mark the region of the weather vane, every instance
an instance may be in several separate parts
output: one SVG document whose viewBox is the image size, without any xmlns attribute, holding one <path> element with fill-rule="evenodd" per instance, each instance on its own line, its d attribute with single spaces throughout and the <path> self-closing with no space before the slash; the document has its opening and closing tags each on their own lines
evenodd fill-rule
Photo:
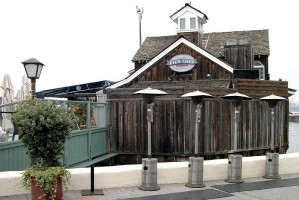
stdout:
<svg viewBox="0 0 299 200">
<path fill-rule="evenodd" d="M 138 15 L 139 23 L 139 42 L 141 47 L 141 25 L 142 15 L 144 11 L 143 6 L 142 9 L 138 8 L 138 6 L 136 6 L 136 10 Z"/>
</svg>

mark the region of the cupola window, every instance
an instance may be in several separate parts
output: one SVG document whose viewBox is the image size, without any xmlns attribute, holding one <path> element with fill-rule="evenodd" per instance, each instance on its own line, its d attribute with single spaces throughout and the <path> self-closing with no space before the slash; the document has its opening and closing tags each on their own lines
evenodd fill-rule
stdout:
<svg viewBox="0 0 299 200">
<path fill-rule="evenodd" d="M 196 19 L 197 18 L 194 17 L 190 18 L 190 29 L 196 29 Z"/>
<path fill-rule="evenodd" d="M 181 18 L 180 21 L 180 30 L 185 30 L 185 18 Z"/>
</svg>

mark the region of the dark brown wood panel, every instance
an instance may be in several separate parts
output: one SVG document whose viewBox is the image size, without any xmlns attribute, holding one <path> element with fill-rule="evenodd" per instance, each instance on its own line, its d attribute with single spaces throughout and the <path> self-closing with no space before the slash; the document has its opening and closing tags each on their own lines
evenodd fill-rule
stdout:
<svg viewBox="0 0 299 200">
<path fill-rule="evenodd" d="M 284 81 L 274 81 L 262 80 L 242 79 L 234 79 L 234 88 L 239 92 L 247 95 L 251 97 L 256 99 L 273 94 L 287 98 L 288 98 L 288 82 Z"/>
<path fill-rule="evenodd" d="M 236 69 L 253 69 L 253 60 L 254 56 L 253 51 L 250 45 L 235 45 L 231 46 L 225 46 L 224 49 L 224 53 L 225 61 L 231 65 Z"/>
<path fill-rule="evenodd" d="M 155 101 L 154 110 L 154 123 L 152 123 L 152 151 L 154 155 L 175 155 L 177 156 L 192 155 L 194 151 L 194 135 L 195 107 L 190 100 L 180 100 L 165 99 Z M 112 127 L 118 127 L 110 129 L 110 141 L 111 151 L 116 151 L 121 153 L 140 154 L 147 154 L 147 130 L 146 105 L 139 99 L 132 99 L 116 101 L 110 101 L 110 123 Z M 230 101 L 219 99 L 205 100 L 203 104 L 201 121 L 199 129 L 199 152 L 204 155 L 221 154 L 231 152 L 233 147 L 234 119 L 234 109 Z M 266 102 L 255 100 L 244 101 L 240 110 L 238 134 L 238 146 L 239 150 L 249 152 L 254 150 L 269 149 L 270 145 L 270 131 L 271 116 L 270 109 Z M 274 112 L 280 114 L 275 117 L 275 136 L 275 146 L 279 147 L 281 152 L 285 152 L 288 145 L 288 126 L 284 125 L 288 123 L 288 101 L 280 102 Z"/>
<path fill-rule="evenodd" d="M 228 71 L 212 61 L 185 45 L 183 44 L 160 60 L 152 66 L 137 78 L 139 80 L 136 82 L 147 81 L 168 81 L 170 76 L 174 74 L 179 75 L 183 73 L 176 72 L 172 71 L 169 66 L 166 65 L 166 61 L 177 55 L 182 54 L 187 54 L 191 55 L 198 60 L 198 62 L 193 69 L 185 73 L 191 74 L 192 80 L 203 80 L 208 79 L 208 74 L 210 74 L 212 79 L 217 79 L 226 80 L 232 78 L 232 73 Z M 176 80 L 174 76 L 172 80 Z"/>
</svg>

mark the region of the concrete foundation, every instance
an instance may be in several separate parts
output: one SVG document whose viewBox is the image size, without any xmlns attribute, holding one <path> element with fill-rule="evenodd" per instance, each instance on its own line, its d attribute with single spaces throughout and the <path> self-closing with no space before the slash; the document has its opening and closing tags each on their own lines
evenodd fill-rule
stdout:
<svg viewBox="0 0 299 200">
<path fill-rule="evenodd" d="M 95 167 L 95 189 L 104 188 L 117 188 L 134 186 L 136 188 L 141 185 L 142 180 L 141 176 L 142 164 L 138 164 L 136 165 L 125 165 L 106 167 Z M 157 178 L 157 184 L 161 184 L 186 183 L 188 180 L 188 162 L 169 162 L 165 163 L 157 163 L 157 174 L 160 174 Z M 0 196 L 24 194 L 30 193 L 30 191 L 24 189 L 21 185 L 21 171 L 9 171 L 7 172 L 0 172 L 0 186 L 1 184 Z M 220 159 L 216 160 L 208 160 L 204 161 L 203 170 L 203 181 L 222 180 L 227 179 L 227 159 Z M 265 175 L 265 165 L 266 155 L 261 156 L 249 157 L 243 157 L 242 162 L 242 178 L 261 177 Z M 90 168 L 78 168 L 76 169 L 68 169 L 72 176 L 70 180 L 69 190 L 83 190 L 90 189 Z M 291 174 L 295 174 L 299 173 L 299 169 L 298 165 L 299 161 L 299 153 L 293 153 L 289 154 L 283 154 L 279 155 L 279 162 L 280 160 L 279 171 L 279 175 Z"/>
</svg>

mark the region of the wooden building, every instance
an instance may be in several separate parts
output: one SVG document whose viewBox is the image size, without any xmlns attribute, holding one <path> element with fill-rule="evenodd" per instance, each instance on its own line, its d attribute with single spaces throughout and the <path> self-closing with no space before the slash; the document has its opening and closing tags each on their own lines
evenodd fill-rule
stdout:
<svg viewBox="0 0 299 200">
<path fill-rule="evenodd" d="M 268 30 L 238 31 L 233 32 L 203 33 L 203 26 L 208 20 L 208 16 L 187 3 L 183 8 L 174 13 L 170 18 L 178 25 L 177 34 L 172 36 L 152 37 L 147 37 L 134 56 L 135 69 L 127 78 L 107 88 L 107 96 L 109 104 L 109 133 L 108 142 L 110 151 L 122 154 L 122 163 L 139 162 L 141 155 L 145 155 L 147 151 L 147 130 L 146 107 L 142 100 L 141 96 L 132 95 L 135 91 L 149 87 L 162 90 L 169 94 L 155 99 L 154 109 L 154 121 L 152 125 L 152 154 L 164 160 L 180 160 L 191 155 L 194 150 L 194 121 L 195 117 L 194 106 L 190 100 L 179 97 L 188 92 L 198 90 L 209 93 L 217 98 L 204 101 L 202 117 L 199 130 L 199 153 L 209 159 L 224 157 L 232 151 L 233 137 L 233 119 L 231 102 L 220 98 L 221 96 L 238 91 L 253 98 L 253 100 L 245 101 L 241 108 L 238 145 L 239 151 L 246 155 L 259 155 L 270 149 L 270 125 L 271 119 L 270 110 L 265 102 L 261 102 L 259 98 L 272 94 L 288 98 L 288 83 L 284 81 L 269 81 L 268 69 L 269 43 Z M 277 116 L 275 120 L 275 147 L 280 153 L 285 153 L 288 148 L 288 101 L 278 103 L 276 110 Z M 130 156 L 133 160 L 128 159 Z"/>
</svg>

